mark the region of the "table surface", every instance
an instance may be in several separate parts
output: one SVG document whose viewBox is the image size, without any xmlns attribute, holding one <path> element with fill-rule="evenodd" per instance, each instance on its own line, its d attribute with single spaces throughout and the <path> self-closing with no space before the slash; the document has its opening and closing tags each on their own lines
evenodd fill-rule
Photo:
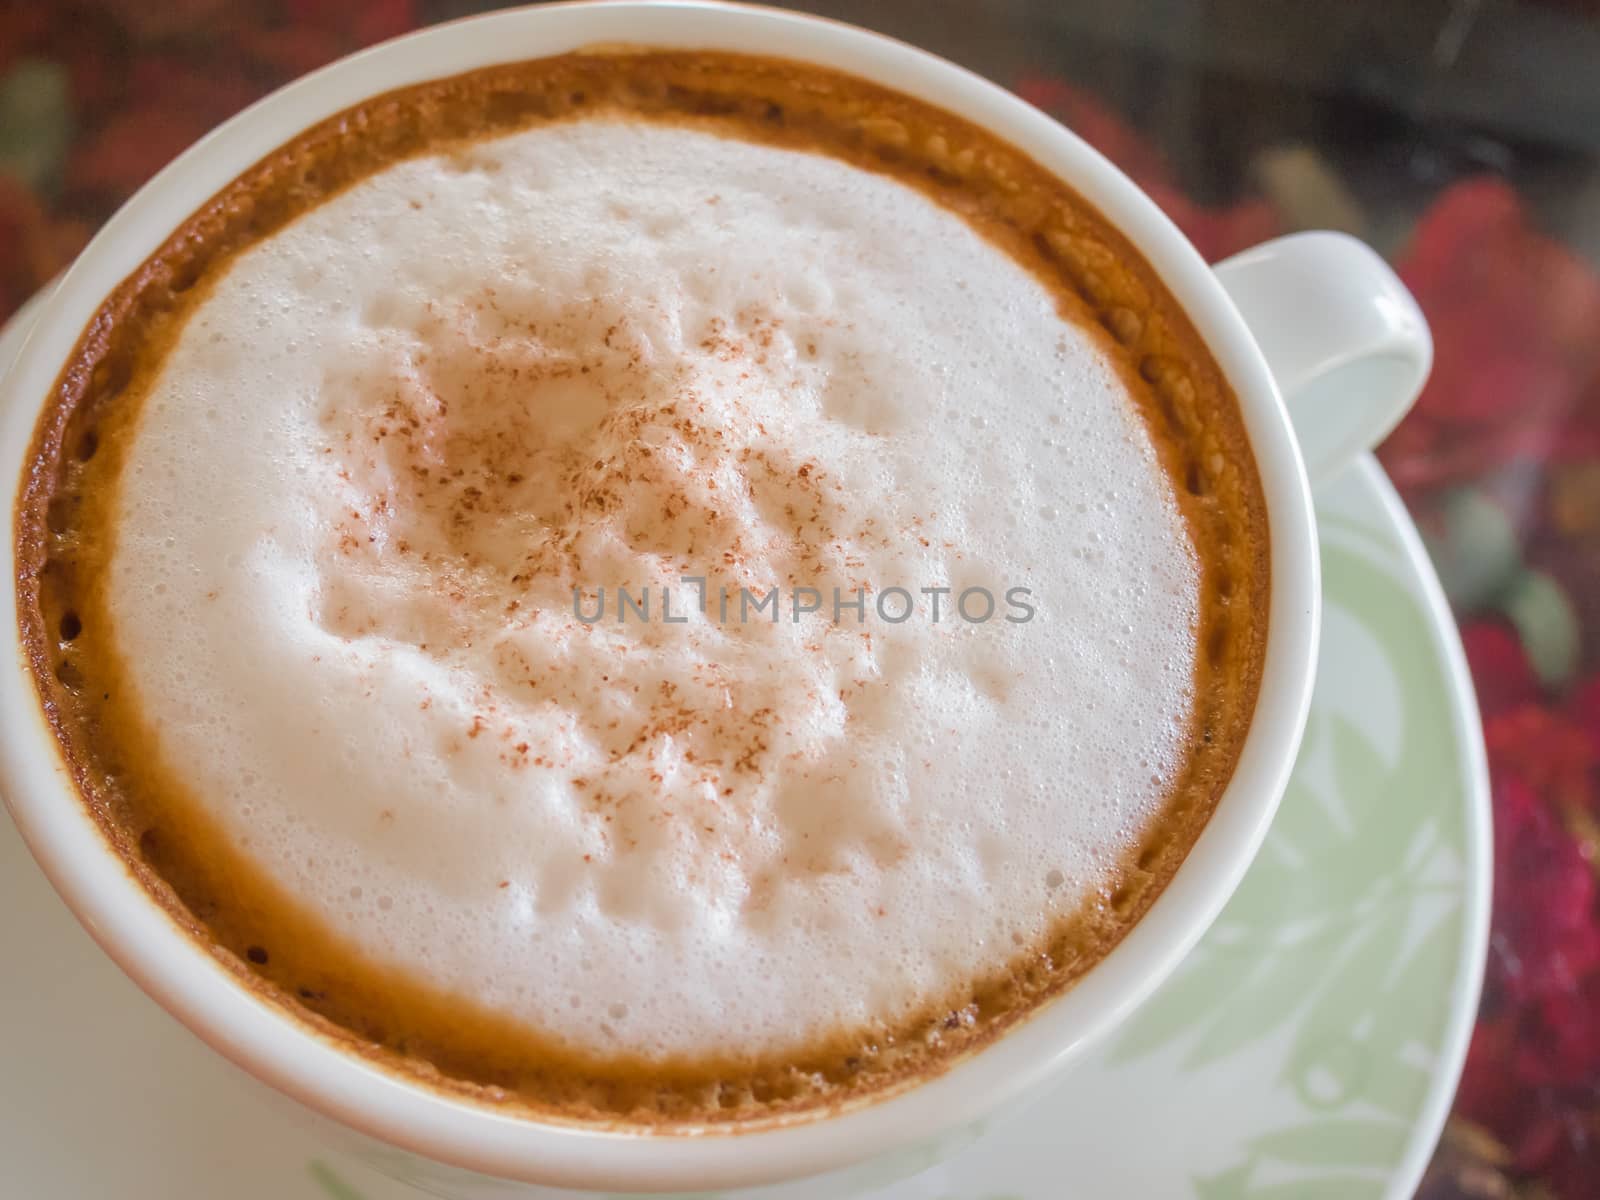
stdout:
<svg viewBox="0 0 1600 1200">
<path fill-rule="evenodd" d="M 1367 238 L 1393 261 L 1428 315 L 1436 342 L 1436 370 L 1419 404 L 1380 452 L 1423 532 L 1459 619 L 1482 708 L 1494 786 L 1496 853 L 1494 925 L 1482 1009 L 1454 1114 L 1421 1192 L 1422 1196 L 1580 1200 L 1600 1193 L 1600 68 L 1600 1 L 1352 0 L 1334 7 L 1293 0 L 1046 0 L 821 2 L 794 6 L 855 20 L 925 46 L 1011 87 L 1088 138 L 1144 186 L 1213 261 L 1280 232 L 1333 227 Z M 161 165 L 220 121 L 277 85 L 352 50 L 415 27 L 490 7 L 467 0 L 99 0 L 0 0 L 0 320 L 61 269 L 116 207 Z"/>
</svg>

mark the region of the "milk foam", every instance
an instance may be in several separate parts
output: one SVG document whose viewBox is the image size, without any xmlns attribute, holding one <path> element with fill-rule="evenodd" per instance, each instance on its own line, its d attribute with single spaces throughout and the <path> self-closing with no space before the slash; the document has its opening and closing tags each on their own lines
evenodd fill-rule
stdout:
<svg viewBox="0 0 1600 1200">
<path fill-rule="evenodd" d="M 127 448 L 111 569 L 113 634 L 164 752 L 248 853 L 346 935 L 378 956 L 586 1050 L 676 1053 L 780 1051 L 840 1027 L 889 1020 L 1003 964 L 1094 891 L 1146 824 L 1182 754 L 1197 615 L 1197 566 L 1169 484 L 1111 362 L 1018 265 L 918 193 L 834 160 L 677 129 L 588 119 L 405 163 L 357 185 L 242 256 L 205 298 L 160 372 Z M 724 624 L 674 596 L 679 623 L 575 619 L 571 590 L 672 585 L 684 574 L 727 587 L 1032 588 L 1033 621 L 973 623 L 920 613 L 902 624 L 830 614 Z"/>
</svg>

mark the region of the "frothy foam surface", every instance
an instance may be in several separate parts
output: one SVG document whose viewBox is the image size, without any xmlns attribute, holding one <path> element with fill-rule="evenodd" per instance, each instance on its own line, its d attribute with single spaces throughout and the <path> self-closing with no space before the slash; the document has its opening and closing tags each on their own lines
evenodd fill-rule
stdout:
<svg viewBox="0 0 1600 1200">
<path fill-rule="evenodd" d="M 587 1051 L 685 1055 L 780 1051 L 845 1027 L 884 1025 L 1005 964 L 1098 889 L 1153 816 L 1182 757 L 1192 699 L 1198 568 L 1170 486 L 1112 361 L 1025 270 L 918 192 L 833 159 L 664 126 L 593 119 L 533 130 L 383 170 L 243 254 L 197 308 L 153 384 L 126 448 L 108 590 L 116 644 L 163 749 L 204 804 L 266 870 L 372 954 Z M 856 588 L 988 587 L 999 603 L 987 624 L 930 615 L 927 595 L 904 624 L 832 614 L 717 620 L 717 588 Z M 651 621 L 615 621 L 617 586 L 652 590 Z M 572 588 L 608 590 L 603 620 L 574 617 Z M 1034 619 L 1009 624 L 1004 591 L 1031 587 Z M 681 575 L 708 577 L 709 613 L 697 612 Z M 661 620 L 662 586 L 675 585 L 673 616 Z"/>
</svg>

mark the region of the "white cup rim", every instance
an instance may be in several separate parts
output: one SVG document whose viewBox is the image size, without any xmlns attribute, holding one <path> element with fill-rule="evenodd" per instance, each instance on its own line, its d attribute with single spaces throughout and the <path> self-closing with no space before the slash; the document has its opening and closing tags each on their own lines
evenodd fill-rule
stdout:
<svg viewBox="0 0 1600 1200">
<path fill-rule="evenodd" d="M 422 30 L 341 60 L 277 91 L 220 127 L 150 180 L 100 231 L 46 302 L 12 370 L 0 382 L 0 478 L 20 480 L 40 405 L 84 326 L 107 294 L 158 246 L 175 224 L 262 156 L 314 123 L 375 93 L 492 64 L 548 55 L 600 41 L 779 54 L 829 66 L 922 98 L 993 130 L 1073 185 L 1139 248 L 1189 315 L 1238 395 L 1268 501 L 1272 577 L 1266 662 L 1256 712 L 1235 773 L 1213 817 L 1175 878 L 1122 943 L 1069 991 L 1000 1039 L 936 1078 L 871 1105 L 794 1125 L 739 1134 L 647 1135 L 533 1121 L 428 1092 L 334 1047 L 242 986 L 150 900 L 80 803 L 47 726 L 19 643 L 0 677 L 0 788 L 25 841 L 53 884 L 95 939 L 141 987 L 214 1048 L 269 1085 L 358 1130 L 428 1157 L 495 1176 L 558 1186 L 617 1190 L 737 1187 L 803 1176 L 891 1152 L 979 1118 L 1049 1075 L 1143 1000 L 1191 948 L 1222 908 L 1254 856 L 1284 790 L 1309 706 L 1320 617 L 1319 565 L 1310 490 L 1284 405 L 1249 331 L 1199 254 L 1147 196 L 1087 144 L 1017 97 L 961 68 L 895 40 L 821 18 L 712 0 L 604 0 L 496 12 Z M 17 630 L 16 591 L 8 586 L 0 600 L 0 623 Z M 0 575 L 16 578 L 11 535 L 0 548 Z"/>
</svg>

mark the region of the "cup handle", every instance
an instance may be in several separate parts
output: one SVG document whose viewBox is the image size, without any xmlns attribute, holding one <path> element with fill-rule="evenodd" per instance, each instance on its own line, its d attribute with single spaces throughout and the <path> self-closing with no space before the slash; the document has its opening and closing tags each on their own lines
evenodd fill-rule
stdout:
<svg viewBox="0 0 1600 1200">
<path fill-rule="evenodd" d="M 1215 273 L 1248 325 L 1284 397 L 1314 489 L 1332 479 L 1359 454 L 1376 446 L 1413 405 L 1432 367 L 1432 338 L 1414 298 L 1391 269 L 1368 245 L 1341 233 L 1311 232 L 1282 237 L 1235 255 L 1215 267 Z"/>
</svg>

